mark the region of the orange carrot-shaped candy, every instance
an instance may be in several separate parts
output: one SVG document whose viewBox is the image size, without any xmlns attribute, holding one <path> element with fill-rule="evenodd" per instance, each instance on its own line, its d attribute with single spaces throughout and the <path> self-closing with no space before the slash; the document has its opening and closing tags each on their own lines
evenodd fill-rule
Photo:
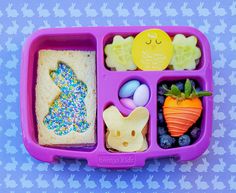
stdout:
<svg viewBox="0 0 236 193">
<path fill-rule="evenodd" d="M 165 95 L 167 96 L 164 103 L 163 108 L 164 117 L 167 124 L 168 130 L 169 131 L 171 136 L 176 137 L 178 137 L 182 135 L 197 121 L 201 114 L 202 110 L 202 103 L 199 97 L 205 96 L 209 96 L 212 94 L 209 92 L 204 91 L 196 92 L 196 91 L 194 87 L 193 88 L 189 79 L 187 79 L 185 83 L 185 92 L 183 93 L 182 94 L 176 85 L 172 85 L 170 90 L 166 89 L 168 91 Z"/>
</svg>

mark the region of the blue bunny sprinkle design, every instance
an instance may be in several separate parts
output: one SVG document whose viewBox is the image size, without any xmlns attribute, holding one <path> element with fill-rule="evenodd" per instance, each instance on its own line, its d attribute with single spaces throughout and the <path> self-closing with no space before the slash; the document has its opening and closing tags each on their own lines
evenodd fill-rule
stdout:
<svg viewBox="0 0 236 193">
<path fill-rule="evenodd" d="M 46 116 L 44 120 L 44 124 L 48 127 L 49 130 L 54 130 L 55 134 L 60 135 L 65 135 L 72 131 L 81 133 L 85 132 L 88 128 L 89 124 L 86 120 L 87 115 L 84 100 L 86 96 L 87 92 L 87 86 L 81 81 L 76 78 L 76 76 L 70 67 L 65 64 L 61 62 L 58 65 L 57 70 L 50 72 L 50 76 L 57 86 L 61 89 L 61 93 L 59 97 L 54 101 L 53 105 L 49 108 L 49 112 Z"/>
</svg>

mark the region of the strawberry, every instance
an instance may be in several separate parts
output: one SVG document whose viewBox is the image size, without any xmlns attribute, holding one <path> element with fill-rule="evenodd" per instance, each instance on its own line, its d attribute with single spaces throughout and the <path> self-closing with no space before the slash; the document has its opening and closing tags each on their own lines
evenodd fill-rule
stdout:
<svg viewBox="0 0 236 193">
<path fill-rule="evenodd" d="M 202 109 L 203 109 L 201 99 L 200 101 L 199 97 L 207 96 L 211 96 L 211 93 L 206 91 L 202 91 L 196 92 L 195 88 L 192 85 L 189 79 L 187 79 L 184 86 L 184 92 L 181 92 L 177 86 L 173 84 L 170 89 L 164 88 L 167 92 L 165 95 L 167 96 L 164 103 L 163 108 L 163 112 L 165 120 L 167 124 L 168 130 L 171 135 L 171 136 L 176 137 L 182 136 L 183 134 L 187 132 L 190 127 L 198 120 L 201 115 Z"/>
</svg>

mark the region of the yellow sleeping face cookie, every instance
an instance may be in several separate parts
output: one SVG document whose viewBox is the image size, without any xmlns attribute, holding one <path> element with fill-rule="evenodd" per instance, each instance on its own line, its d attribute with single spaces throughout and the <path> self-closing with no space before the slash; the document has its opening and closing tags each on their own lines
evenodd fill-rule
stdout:
<svg viewBox="0 0 236 193">
<path fill-rule="evenodd" d="M 144 107 L 139 107 L 135 109 L 131 112 L 129 116 L 125 117 L 123 117 L 121 113 L 119 111 L 115 106 L 111 106 L 104 110 L 103 114 L 103 118 L 105 123 L 107 127 L 106 140 L 107 147 L 117 150 L 121 152 L 127 152 L 142 151 L 146 150 L 147 146 L 146 138 L 143 135 L 143 133 L 146 134 L 146 129 L 145 127 L 148 121 L 149 117 L 149 111 Z"/>
<path fill-rule="evenodd" d="M 148 71 L 163 70 L 167 67 L 170 62 L 173 55 L 173 47 L 171 39 L 168 34 L 163 31 L 159 29 L 148 29 L 138 34 L 135 38 L 133 42 L 132 51 L 132 57 L 135 63 L 139 69 Z"/>
</svg>

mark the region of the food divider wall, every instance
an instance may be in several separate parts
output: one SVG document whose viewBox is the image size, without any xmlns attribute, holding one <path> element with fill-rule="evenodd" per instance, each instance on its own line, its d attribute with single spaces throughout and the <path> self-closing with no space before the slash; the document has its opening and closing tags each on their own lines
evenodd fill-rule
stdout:
<svg viewBox="0 0 236 193">
<path fill-rule="evenodd" d="M 157 88 L 159 83 L 163 81 L 171 81 L 189 78 L 197 81 L 202 89 L 207 90 L 212 92 L 213 88 L 212 77 L 212 68 L 209 43 L 205 36 L 196 29 L 189 27 L 171 27 L 148 26 L 140 27 L 90 27 L 72 28 L 50 29 L 41 30 L 33 34 L 27 41 L 23 49 L 21 69 L 20 98 L 21 123 L 24 143 L 30 154 L 41 161 L 52 162 L 59 157 L 64 157 L 82 159 L 86 159 L 89 166 L 113 168 L 126 168 L 143 166 L 146 159 L 152 158 L 169 157 L 175 157 L 181 161 L 185 161 L 194 159 L 202 154 L 208 146 L 210 141 L 212 129 L 212 124 L 213 104 L 212 97 L 203 97 L 203 108 L 201 126 L 201 135 L 197 141 L 193 144 L 188 146 L 168 149 L 162 149 L 158 144 L 158 134 L 157 129 L 158 125 L 157 110 Z M 38 51 L 42 49 L 71 50 L 91 50 L 96 51 L 96 69 L 97 91 L 96 140 L 96 145 L 91 148 L 68 148 L 40 146 L 37 141 L 37 126 L 35 112 L 35 88 L 37 73 L 37 67 Z M 104 46 L 111 42 L 114 35 L 119 35 L 126 37 L 131 35 L 135 36 L 142 30 L 153 28 L 161 29 L 171 36 L 181 33 L 187 36 L 194 35 L 198 40 L 198 46 L 201 50 L 202 56 L 196 70 L 175 71 L 171 70 L 157 71 L 110 71 L 105 65 Z M 127 153 L 115 152 L 110 152 L 106 149 L 105 138 L 106 128 L 102 116 L 105 109 L 111 105 L 115 105 L 123 115 L 127 116 L 132 111 L 122 105 L 119 100 L 118 93 L 121 86 L 127 81 L 132 79 L 136 79 L 148 85 L 150 92 L 150 98 L 148 103 L 145 107 L 149 110 L 150 115 L 148 125 L 147 137 L 148 145 L 147 151 Z"/>
</svg>

